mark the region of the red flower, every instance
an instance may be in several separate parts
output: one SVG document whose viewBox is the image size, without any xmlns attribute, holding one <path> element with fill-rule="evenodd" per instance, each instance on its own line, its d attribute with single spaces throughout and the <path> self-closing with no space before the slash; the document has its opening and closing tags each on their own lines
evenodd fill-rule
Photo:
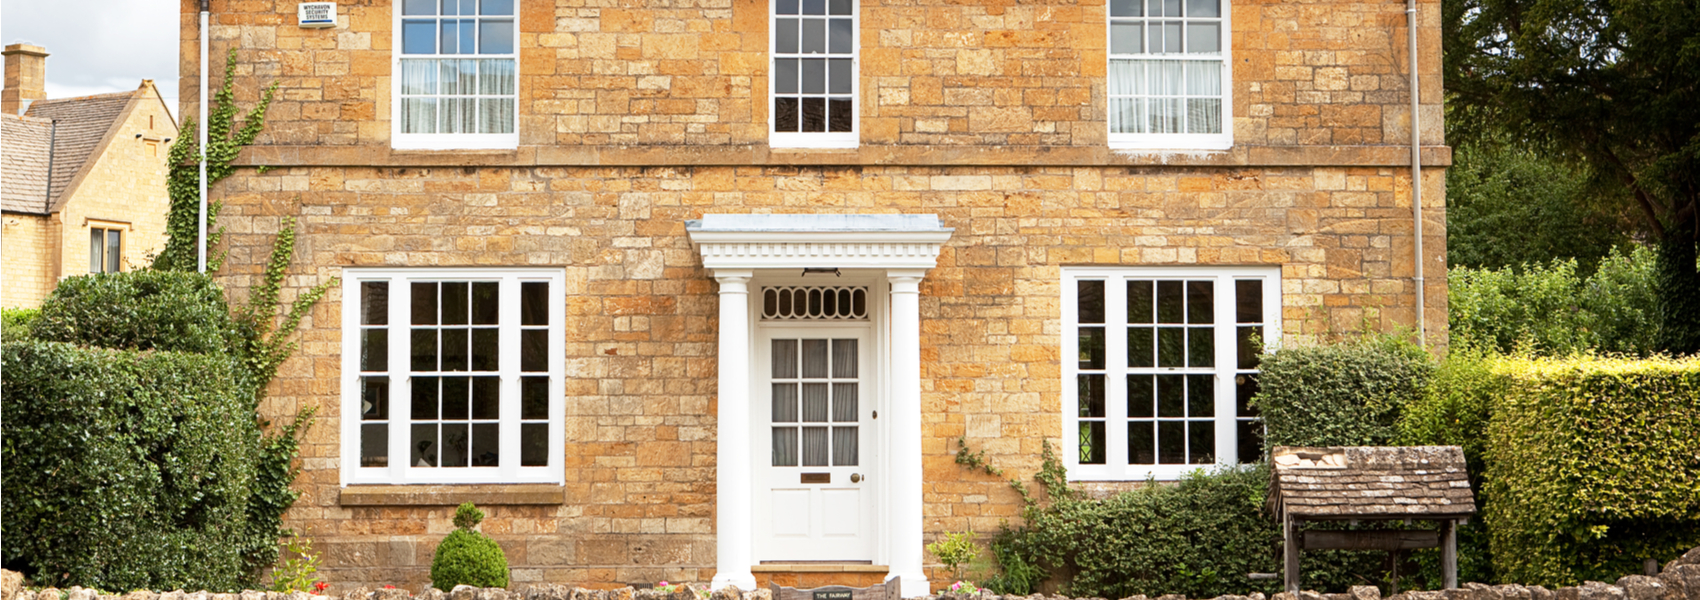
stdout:
<svg viewBox="0 0 1700 600">
<path fill-rule="evenodd" d="M 396 589 L 396 587 L 392 585 L 387 584 L 383 586 L 383 589 Z"/>
<path fill-rule="evenodd" d="M 314 587 L 317 592 L 323 592 L 329 587 L 329 583 L 322 581 L 314 583 Z"/>
</svg>

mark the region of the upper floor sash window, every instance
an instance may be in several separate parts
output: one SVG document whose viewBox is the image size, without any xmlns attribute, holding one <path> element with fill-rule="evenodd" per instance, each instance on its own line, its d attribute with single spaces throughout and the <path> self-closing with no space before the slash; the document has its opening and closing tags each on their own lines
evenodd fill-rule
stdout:
<svg viewBox="0 0 1700 600">
<path fill-rule="evenodd" d="M 1109 46 L 1107 80 L 1109 143 L 1114 148 L 1225 149 L 1231 145 L 1230 53 L 1227 0 L 1110 0 L 1108 7 Z"/>
<path fill-rule="evenodd" d="M 770 145 L 777 147 L 849 148 L 859 144 L 856 107 L 857 69 L 857 0 L 776 0 L 771 3 L 773 64 L 770 86 L 772 101 Z"/>
<path fill-rule="evenodd" d="M 516 0 L 398 0 L 394 70 L 393 147 L 407 149 L 455 149 L 512 148 L 517 146 L 517 103 Z"/>
</svg>

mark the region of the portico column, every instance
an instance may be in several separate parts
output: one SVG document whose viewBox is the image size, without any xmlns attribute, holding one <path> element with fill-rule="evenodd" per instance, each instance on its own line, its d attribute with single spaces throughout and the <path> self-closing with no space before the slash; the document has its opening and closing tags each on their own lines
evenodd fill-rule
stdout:
<svg viewBox="0 0 1700 600">
<path fill-rule="evenodd" d="M 752 550 L 752 491 L 749 386 L 749 336 L 748 283 L 753 273 L 748 270 L 717 270 L 713 274 L 719 285 L 717 455 L 716 518 L 716 573 L 711 584 L 715 590 L 732 584 L 743 590 L 753 590 L 756 586 L 751 570 Z"/>
<path fill-rule="evenodd" d="M 891 399 L 889 428 L 890 442 L 890 563 L 888 578 L 901 577 L 901 595 L 906 598 L 928 595 L 931 591 L 923 567 L 923 474 L 922 465 L 918 286 L 924 275 L 923 270 L 891 270 L 886 275 L 891 287 Z"/>
</svg>

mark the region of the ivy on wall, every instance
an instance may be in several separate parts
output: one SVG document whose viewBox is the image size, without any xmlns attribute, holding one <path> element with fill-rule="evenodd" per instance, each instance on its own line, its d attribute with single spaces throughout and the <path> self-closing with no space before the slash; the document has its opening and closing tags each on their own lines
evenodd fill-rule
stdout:
<svg viewBox="0 0 1700 600">
<path fill-rule="evenodd" d="M 199 167 L 196 160 L 199 156 L 198 129 L 201 124 L 186 116 L 178 137 L 168 153 L 168 191 L 170 206 L 167 221 L 167 245 L 153 261 L 153 268 L 163 270 L 194 271 L 198 268 L 199 210 Z M 235 122 L 237 111 L 233 90 L 236 49 L 232 48 L 227 54 L 222 85 L 216 93 L 208 118 L 207 183 L 209 187 L 233 173 L 235 169 L 231 164 L 245 146 L 251 144 L 263 128 L 265 115 L 275 94 L 276 82 L 264 89 L 257 104 L 251 108 L 240 125 Z M 216 271 L 222 262 L 222 256 L 212 253 L 222 236 L 215 223 L 222 203 L 209 201 L 207 208 L 208 252 L 207 271 Z"/>
</svg>

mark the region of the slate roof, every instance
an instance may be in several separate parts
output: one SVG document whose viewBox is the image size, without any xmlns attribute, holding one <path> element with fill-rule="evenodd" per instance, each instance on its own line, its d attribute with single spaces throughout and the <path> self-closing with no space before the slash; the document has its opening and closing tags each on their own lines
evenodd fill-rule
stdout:
<svg viewBox="0 0 1700 600">
<path fill-rule="evenodd" d="M 0 207 L 6 211 L 46 215 L 48 202 L 47 186 L 48 182 L 49 145 L 53 127 L 52 120 L 0 113 Z"/>
<path fill-rule="evenodd" d="M 54 206 L 58 204 L 59 197 L 105 139 L 115 123 L 138 93 L 131 91 L 54 100 L 40 100 L 31 104 L 25 115 L 51 119 L 56 123 L 52 179 Z"/>
<path fill-rule="evenodd" d="M 1284 511 L 1300 519 L 1388 519 L 1466 517 L 1476 512 L 1461 448 L 1454 446 L 1423 446 L 1419 447 L 1277 447 L 1273 449 L 1272 485 L 1270 492 L 1271 507 L 1279 517 Z"/>
</svg>

